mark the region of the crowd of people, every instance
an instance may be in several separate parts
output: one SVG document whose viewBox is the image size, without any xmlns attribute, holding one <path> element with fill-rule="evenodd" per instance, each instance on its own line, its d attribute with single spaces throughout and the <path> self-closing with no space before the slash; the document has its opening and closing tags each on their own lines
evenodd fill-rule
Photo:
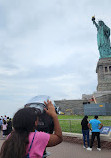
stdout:
<svg viewBox="0 0 111 158">
<path fill-rule="evenodd" d="M 84 116 L 84 117 L 81 122 L 83 137 L 83 145 L 84 143 L 83 148 L 85 148 L 90 151 L 92 151 L 93 144 L 96 136 L 97 138 L 98 146 L 97 150 L 101 151 L 100 138 L 100 130 L 103 126 L 101 122 L 98 120 L 98 116 L 96 114 L 94 117 L 94 119 L 93 119 L 88 122 L 88 116 Z M 89 142 L 89 134 L 90 130 L 92 134 L 91 135 L 91 142 Z M 86 144 L 86 136 L 87 138 L 87 147 Z"/>
<path fill-rule="evenodd" d="M 11 133 L 12 129 L 12 119 L 8 117 L 6 115 L 4 116 L 5 117 L 1 116 L 0 121 L 0 133 L 2 130 L 2 136 L 5 137 Z"/>
</svg>

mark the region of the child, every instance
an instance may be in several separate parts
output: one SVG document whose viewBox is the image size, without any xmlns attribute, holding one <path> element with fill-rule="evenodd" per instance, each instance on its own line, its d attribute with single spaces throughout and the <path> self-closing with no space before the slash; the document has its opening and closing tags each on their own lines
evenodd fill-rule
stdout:
<svg viewBox="0 0 111 158">
<path fill-rule="evenodd" d="M 3 137 L 5 137 L 7 134 L 7 124 L 5 120 L 4 119 L 2 126 L 3 133 Z"/>
<path fill-rule="evenodd" d="M 54 146 L 62 142 L 62 132 L 59 123 L 57 115 L 55 111 L 55 109 L 51 101 L 47 101 L 47 102 L 48 103 L 44 102 L 47 107 L 47 109 L 45 108 L 46 113 L 52 117 L 54 122 L 54 127 L 55 133 L 53 134 L 49 134 L 42 132 L 34 132 L 37 126 L 38 122 L 39 113 L 38 109 L 29 107 L 21 109 L 15 113 L 14 117 L 13 118 L 13 127 L 14 129 L 11 133 L 8 138 L 3 144 L 1 148 L 0 157 L 1 158 L 23 158 L 27 156 L 28 156 L 31 158 L 42 158 L 44 151 L 47 145 L 49 147 Z M 32 147 L 31 145 L 32 143 Z M 30 148 L 31 146 L 31 150 Z"/>
</svg>

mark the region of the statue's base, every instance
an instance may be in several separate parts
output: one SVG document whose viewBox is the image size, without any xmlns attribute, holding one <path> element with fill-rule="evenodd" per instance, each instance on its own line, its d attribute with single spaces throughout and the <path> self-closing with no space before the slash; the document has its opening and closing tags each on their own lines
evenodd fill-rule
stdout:
<svg viewBox="0 0 111 158">
<path fill-rule="evenodd" d="M 89 94 L 83 94 L 82 97 L 83 100 L 87 100 L 91 102 L 100 103 L 111 103 L 111 91 L 97 91 L 92 94 L 87 95 Z"/>
<path fill-rule="evenodd" d="M 96 99 L 96 102 L 99 103 L 111 103 L 111 91 L 96 91 L 98 92 L 94 92 L 93 95 Z"/>
<path fill-rule="evenodd" d="M 111 103 L 111 57 L 107 57 L 109 58 L 103 58 L 99 59 L 98 63 L 97 64 L 96 72 L 98 76 L 98 80 L 97 91 L 92 94 L 88 95 L 86 95 L 86 94 L 82 96 L 82 100 L 83 99 L 91 100 L 91 98 L 96 98 L 95 99 L 95 100 L 97 103 Z M 93 99 L 92 100 L 94 101 Z"/>
<path fill-rule="evenodd" d="M 111 91 L 111 57 L 107 58 L 103 58 L 99 59 L 98 63 L 97 64 L 96 72 L 98 75 L 98 80 L 97 91 Z"/>
</svg>

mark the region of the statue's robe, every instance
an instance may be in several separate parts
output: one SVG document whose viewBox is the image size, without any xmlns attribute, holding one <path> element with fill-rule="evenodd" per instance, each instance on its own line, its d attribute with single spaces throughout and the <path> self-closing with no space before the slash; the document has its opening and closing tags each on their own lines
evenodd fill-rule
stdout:
<svg viewBox="0 0 111 158">
<path fill-rule="evenodd" d="M 98 47 L 100 54 L 100 58 L 103 58 L 111 56 L 110 41 L 110 28 L 108 27 L 104 24 L 103 26 L 98 26 L 97 41 Z"/>
</svg>

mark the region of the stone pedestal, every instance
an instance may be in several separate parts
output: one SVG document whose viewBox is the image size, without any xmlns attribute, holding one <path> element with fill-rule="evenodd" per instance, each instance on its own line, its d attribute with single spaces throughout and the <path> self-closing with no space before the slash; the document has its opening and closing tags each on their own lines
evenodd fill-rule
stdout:
<svg viewBox="0 0 111 158">
<path fill-rule="evenodd" d="M 99 103 L 110 103 L 111 105 L 111 91 L 96 91 L 98 92 L 94 92 L 93 95 L 96 99 L 96 102 Z"/>
<path fill-rule="evenodd" d="M 85 99 L 92 100 L 90 99 L 94 97 L 96 101 L 96 103 L 111 103 L 111 57 L 107 57 L 109 58 L 103 58 L 99 59 L 98 63 L 97 64 L 96 71 L 98 80 L 97 91 L 92 94 L 88 95 L 83 95 L 82 99 Z"/>
<path fill-rule="evenodd" d="M 98 60 L 96 71 L 98 79 L 97 91 L 92 94 L 95 96 L 97 103 L 111 103 L 111 57 L 107 58 L 103 58 L 99 59 L 99 62 Z"/>
<path fill-rule="evenodd" d="M 99 59 L 98 63 L 97 64 L 96 72 L 98 77 L 98 80 L 97 91 L 108 91 L 106 92 L 111 91 L 111 57 L 107 58 L 103 58 Z"/>
</svg>

